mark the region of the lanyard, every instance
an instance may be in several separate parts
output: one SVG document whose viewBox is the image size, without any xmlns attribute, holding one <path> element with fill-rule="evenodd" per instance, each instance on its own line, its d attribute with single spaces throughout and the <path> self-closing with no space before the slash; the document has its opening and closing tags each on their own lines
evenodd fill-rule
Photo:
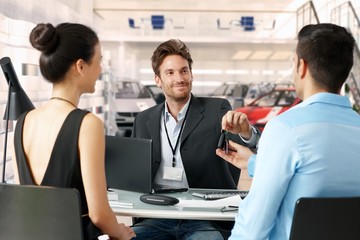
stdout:
<svg viewBox="0 0 360 240">
<path fill-rule="evenodd" d="M 181 137 L 182 132 L 187 116 L 190 106 L 190 102 L 181 126 L 180 131 L 177 138 L 176 143 L 174 149 L 173 147 L 170 140 L 167 129 L 165 120 L 166 116 L 164 116 L 164 125 L 166 134 L 168 141 L 169 144 L 172 151 L 173 156 L 172 159 L 172 167 L 175 167 L 176 165 L 176 161 L 175 156 L 176 150 L 178 146 L 180 137 Z"/>
</svg>

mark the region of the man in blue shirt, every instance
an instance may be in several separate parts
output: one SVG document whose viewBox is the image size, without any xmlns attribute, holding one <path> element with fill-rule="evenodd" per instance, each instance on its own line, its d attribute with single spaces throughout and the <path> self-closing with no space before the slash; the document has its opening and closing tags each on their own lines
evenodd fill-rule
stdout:
<svg viewBox="0 0 360 240">
<path fill-rule="evenodd" d="M 298 34 L 298 42 L 294 59 L 293 79 L 298 97 L 302 99 L 302 103 L 273 119 L 266 125 L 259 143 L 258 154 L 254 155 L 246 148 L 232 142 L 230 144 L 237 152 L 226 154 L 221 150 L 217 150 L 217 154 L 240 168 L 245 168 L 249 158 L 248 171 L 254 176 L 250 192 L 245 200 L 241 202 L 235 224 L 230 239 L 289 239 L 295 204 L 300 197 L 317 197 L 360 196 L 360 140 L 360 115 L 352 109 L 348 97 L 339 95 L 341 88 L 346 80 L 353 65 L 354 38 L 345 28 L 331 24 L 306 25 Z M 222 128 L 227 128 L 225 122 Z"/>
</svg>

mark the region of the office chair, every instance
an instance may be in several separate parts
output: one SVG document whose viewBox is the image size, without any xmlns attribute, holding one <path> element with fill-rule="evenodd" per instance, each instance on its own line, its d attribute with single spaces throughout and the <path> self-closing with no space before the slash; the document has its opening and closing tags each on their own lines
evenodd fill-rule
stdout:
<svg viewBox="0 0 360 240">
<path fill-rule="evenodd" d="M 152 28 L 155 29 L 160 30 L 164 29 L 165 20 L 164 15 L 152 15 L 151 18 Z"/>
<path fill-rule="evenodd" d="M 231 28 L 229 27 L 225 27 L 221 26 L 221 23 L 219 17 L 217 20 L 217 28 L 220 29 L 224 30 L 228 30 Z"/>
<path fill-rule="evenodd" d="M 295 208 L 290 235 L 290 240 L 337 240 L 341 239 L 352 240 L 360 240 L 360 197 L 320 197 L 318 198 L 300 198 L 297 202 Z"/>
<path fill-rule="evenodd" d="M 240 23 L 241 25 L 244 29 L 244 31 L 253 31 L 255 30 L 254 17 L 252 16 L 242 16 L 240 20 Z"/>
<path fill-rule="evenodd" d="M 65 240 L 83 240 L 83 234 L 81 218 L 81 211 L 79 195 L 78 191 L 74 189 L 36 186 L 31 185 L 22 185 L 0 184 L 0 239 L 16 239 L 39 240 Z"/>
<path fill-rule="evenodd" d="M 135 25 L 135 20 L 132 18 L 128 18 L 129 27 L 135 29 L 136 29 L 141 27 Z"/>
</svg>

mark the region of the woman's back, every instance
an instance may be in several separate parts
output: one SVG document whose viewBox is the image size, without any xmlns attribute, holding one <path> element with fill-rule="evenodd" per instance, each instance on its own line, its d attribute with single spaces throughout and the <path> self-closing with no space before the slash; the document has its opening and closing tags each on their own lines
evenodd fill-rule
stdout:
<svg viewBox="0 0 360 240">
<path fill-rule="evenodd" d="M 22 146 L 32 173 L 34 184 L 40 185 L 49 163 L 51 154 L 53 150 L 55 142 L 67 116 L 73 110 L 71 107 L 65 106 L 54 107 L 53 105 L 59 105 L 62 103 L 56 103 L 53 101 L 40 108 L 31 111 L 27 114 L 24 122 L 22 138 Z"/>
<path fill-rule="evenodd" d="M 85 116 L 88 112 L 78 109 L 73 109 L 66 117 L 61 124 L 58 132 L 53 129 L 47 120 L 42 122 L 36 115 L 40 112 L 40 116 L 49 117 L 45 114 L 41 114 L 41 110 L 39 111 L 32 111 L 21 116 L 18 121 L 15 132 L 16 139 L 23 138 L 23 142 L 19 141 L 15 141 L 15 148 L 17 165 L 19 173 L 19 179 L 21 184 L 31 184 L 70 188 L 77 188 L 80 194 L 82 205 L 82 214 L 88 214 L 85 192 L 82 179 L 81 168 L 78 146 L 79 133 L 82 121 Z M 44 139 L 38 139 L 42 137 L 37 134 L 44 134 Z M 46 134 L 46 130 L 51 134 Z M 53 132 L 57 136 L 52 136 Z M 59 125 L 57 122 L 55 125 Z"/>
</svg>

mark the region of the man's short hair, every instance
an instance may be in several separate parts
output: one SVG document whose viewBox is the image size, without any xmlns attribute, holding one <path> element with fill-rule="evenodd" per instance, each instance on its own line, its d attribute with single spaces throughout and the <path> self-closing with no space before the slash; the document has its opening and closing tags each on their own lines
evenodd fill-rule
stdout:
<svg viewBox="0 0 360 240">
<path fill-rule="evenodd" d="M 299 59 L 303 59 L 308 64 L 309 70 L 317 84 L 332 93 L 338 93 L 348 76 L 353 65 L 353 53 L 355 41 L 353 37 L 349 31 L 343 27 L 327 23 L 322 24 L 308 25 L 303 27 L 298 34 L 298 43 L 296 51 Z"/>
<path fill-rule="evenodd" d="M 192 65 L 193 61 L 190 54 L 188 47 L 181 41 L 177 39 L 171 39 L 165 42 L 164 42 L 157 47 L 153 54 L 151 58 L 152 66 L 155 75 L 159 76 L 160 72 L 159 73 L 159 68 L 163 61 L 167 56 L 173 55 L 177 55 L 181 56 L 187 60 L 189 65 L 190 71 L 192 70 Z"/>
</svg>

